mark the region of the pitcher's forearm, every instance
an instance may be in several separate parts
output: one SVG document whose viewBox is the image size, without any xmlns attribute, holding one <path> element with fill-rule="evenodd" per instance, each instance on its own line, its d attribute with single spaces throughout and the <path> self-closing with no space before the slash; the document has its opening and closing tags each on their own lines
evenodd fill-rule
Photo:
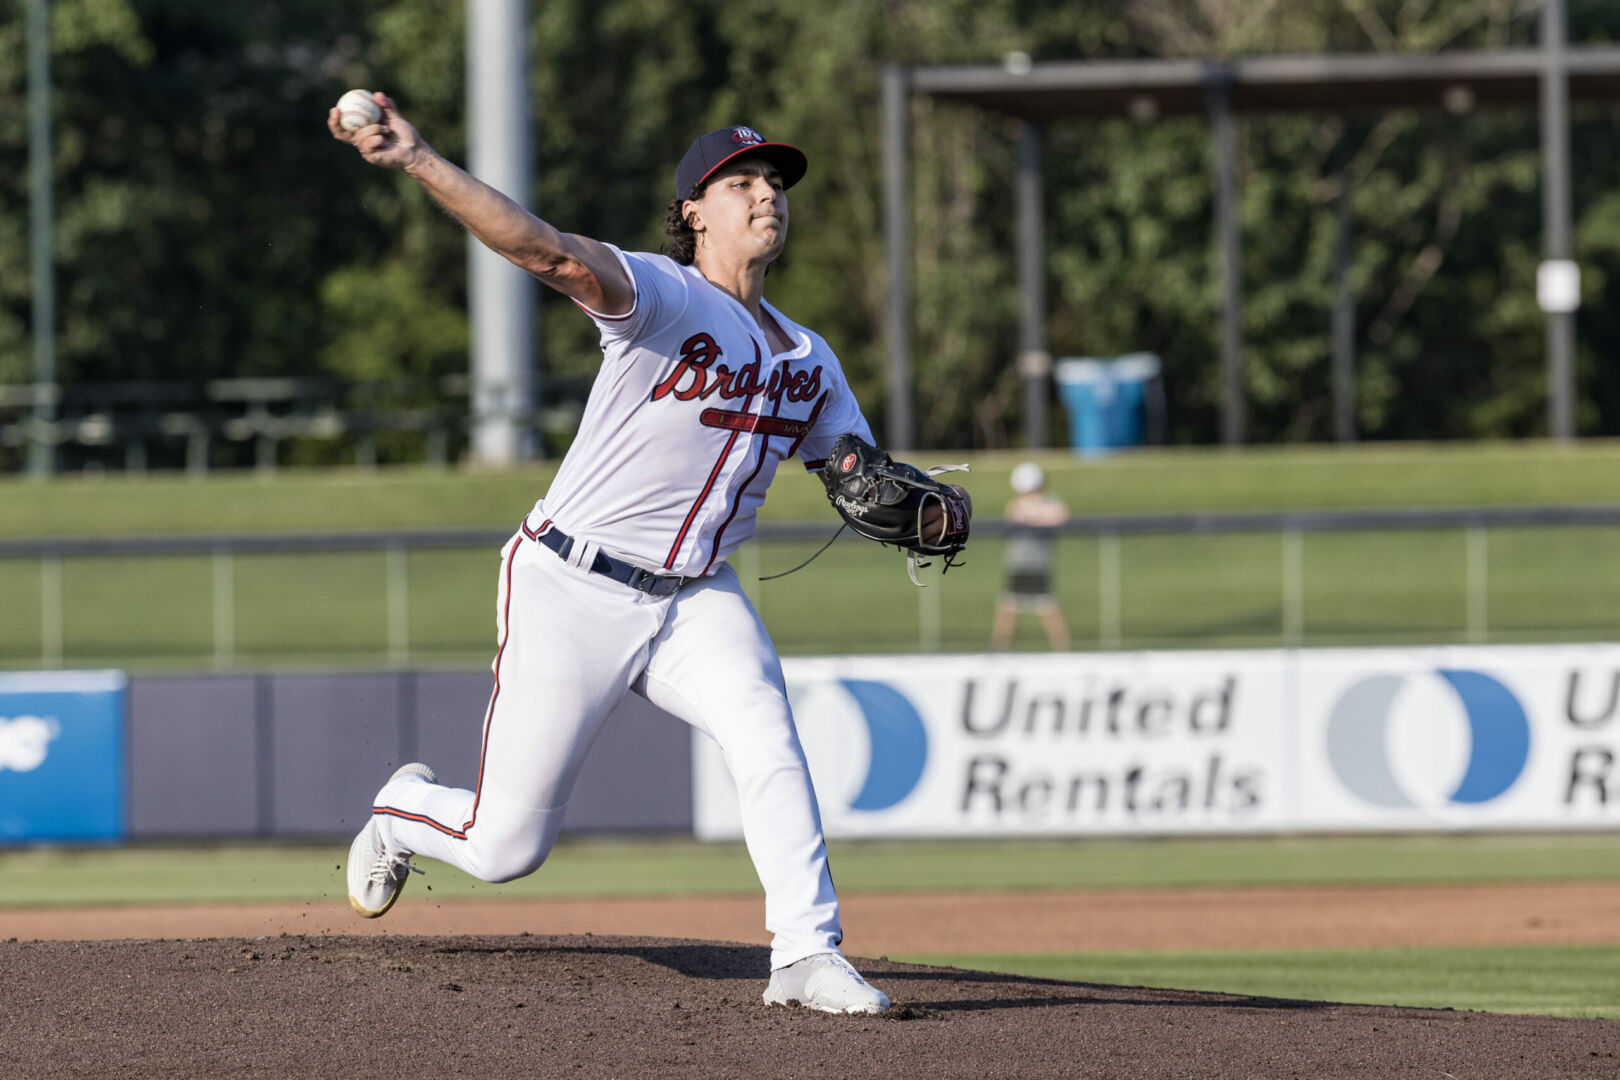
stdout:
<svg viewBox="0 0 1620 1080">
<path fill-rule="evenodd" d="M 437 154 L 429 151 L 406 169 L 407 173 L 453 217 L 487 247 L 532 273 L 541 274 L 565 258 L 563 234 L 503 194 Z"/>
</svg>

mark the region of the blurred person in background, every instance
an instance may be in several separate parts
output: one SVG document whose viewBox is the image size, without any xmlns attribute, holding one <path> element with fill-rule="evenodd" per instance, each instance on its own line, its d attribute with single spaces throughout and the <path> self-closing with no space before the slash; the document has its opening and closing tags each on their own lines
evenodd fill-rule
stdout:
<svg viewBox="0 0 1620 1080">
<path fill-rule="evenodd" d="M 1052 649 L 1060 651 L 1069 648 L 1069 633 L 1052 586 L 1052 543 L 1055 532 L 1068 518 L 1068 509 L 1061 500 L 1045 491 L 1044 471 L 1034 462 L 1020 463 L 1011 473 L 1011 485 L 1016 495 L 1003 512 L 1009 528 L 1004 557 L 1005 583 L 997 601 L 991 636 L 991 648 L 1003 651 L 1010 646 L 1019 614 L 1030 613 L 1039 617 Z"/>
</svg>

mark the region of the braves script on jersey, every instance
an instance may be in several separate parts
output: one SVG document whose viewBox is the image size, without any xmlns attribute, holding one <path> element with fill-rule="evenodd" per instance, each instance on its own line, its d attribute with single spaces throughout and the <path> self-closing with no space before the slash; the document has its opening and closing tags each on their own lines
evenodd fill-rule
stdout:
<svg viewBox="0 0 1620 1080">
<path fill-rule="evenodd" d="M 851 431 L 872 438 L 835 355 L 824 340 L 761 302 L 795 345 L 789 352 L 773 354 L 765 333 L 742 304 L 697 272 L 663 256 L 614 250 L 636 290 L 633 311 L 619 318 L 590 313 L 600 328 L 604 358 L 576 438 L 549 491 L 530 516 L 535 529 L 548 519 L 570 535 L 587 537 L 609 552 L 647 568 L 693 577 L 709 573 L 752 534 L 756 513 L 782 459 L 795 454 L 817 469 L 838 435 Z"/>
</svg>

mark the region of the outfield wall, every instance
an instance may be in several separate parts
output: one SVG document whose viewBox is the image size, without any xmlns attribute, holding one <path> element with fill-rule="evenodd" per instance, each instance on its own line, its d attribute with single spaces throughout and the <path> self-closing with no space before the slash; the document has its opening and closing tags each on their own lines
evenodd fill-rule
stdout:
<svg viewBox="0 0 1620 1080">
<path fill-rule="evenodd" d="M 1620 827 L 1620 645 L 800 658 L 783 663 L 829 836 L 880 837 L 1602 829 Z M 488 672 L 394 672 L 135 676 L 106 672 L 0 675 L 0 843 L 351 836 L 376 788 L 400 761 L 427 760 L 449 784 L 476 783 Z M 576 787 L 568 818 L 571 832 L 669 832 L 722 840 L 741 836 L 734 791 L 714 744 L 632 695 L 607 721 Z"/>
<path fill-rule="evenodd" d="M 483 718 L 492 687 L 489 670 L 461 672 L 297 673 L 134 676 L 113 672 L 0 675 L 0 843 L 237 838 L 326 838 L 352 835 L 376 791 L 400 762 L 423 759 L 433 765 L 444 782 L 472 788 L 477 780 Z M 582 773 L 569 813 L 569 829 L 577 833 L 691 830 L 690 744 L 685 728 L 632 697 L 609 718 Z"/>
</svg>

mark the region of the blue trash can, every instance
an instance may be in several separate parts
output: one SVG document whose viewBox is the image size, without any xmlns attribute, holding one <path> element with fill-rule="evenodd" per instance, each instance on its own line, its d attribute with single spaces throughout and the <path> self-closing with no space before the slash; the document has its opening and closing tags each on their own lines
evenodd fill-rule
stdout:
<svg viewBox="0 0 1620 1080">
<path fill-rule="evenodd" d="M 1060 361 L 1054 368 L 1060 396 L 1070 417 L 1070 441 L 1075 454 L 1088 457 L 1100 456 L 1120 448 L 1142 445 L 1144 439 L 1145 392 L 1149 383 L 1160 374 L 1161 364 L 1159 357 L 1150 353 L 1136 353 L 1114 358 L 1070 358 Z"/>
<path fill-rule="evenodd" d="M 1071 448 L 1080 456 L 1101 456 L 1113 445 L 1109 421 L 1116 389 L 1104 361 L 1088 358 L 1072 358 L 1060 361 L 1056 366 L 1056 375 L 1060 396 L 1068 412 Z"/>
</svg>

